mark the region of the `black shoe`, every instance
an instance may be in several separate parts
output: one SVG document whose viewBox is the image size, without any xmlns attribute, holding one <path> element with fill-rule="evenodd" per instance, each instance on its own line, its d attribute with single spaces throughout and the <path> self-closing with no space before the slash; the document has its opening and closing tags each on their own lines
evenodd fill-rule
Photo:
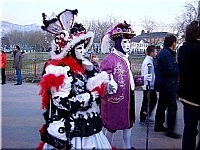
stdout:
<svg viewBox="0 0 200 150">
<path fill-rule="evenodd" d="M 1 83 L 3 85 L 7 83 Z"/>
<path fill-rule="evenodd" d="M 16 85 L 22 85 L 18 83 L 15 83 L 17 84 L 13 84 Z"/>
<path fill-rule="evenodd" d="M 174 132 L 168 132 L 167 131 L 166 136 L 176 139 L 178 139 L 182 136 Z"/>
<path fill-rule="evenodd" d="M 154 128 L 154 131 L 157 132 L 167 132 L 167 128 L 163 127 L 159 128 Z"/>
</svg>

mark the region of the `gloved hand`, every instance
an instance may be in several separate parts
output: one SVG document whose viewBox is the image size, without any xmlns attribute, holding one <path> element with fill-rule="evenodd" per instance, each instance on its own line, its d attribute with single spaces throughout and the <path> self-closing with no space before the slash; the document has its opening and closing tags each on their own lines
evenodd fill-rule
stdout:
<svg viewBox="0 0 200 150">
<path fill-rule="evenodd" d="M 144 75 L 144 80 L 151 81 L 152 81 L 152 74 L 146 74 L 148 75 Z"/>
<path fill-rule="evenodd" d="M 86 70 L 89 71 L 93 70 L 93 64 L 87 59 L 83 59 L 82 62 L 83 65 Z"/>
<path fill-rule="evenodd" d="M 110 76 L 111 78 L 109 82 L 108 81 L 107 92 L 109 94 L 115 94 L 117 92 L 118 86 L 116 82 L 114 81 L 112 73 Z"/>
</svg>

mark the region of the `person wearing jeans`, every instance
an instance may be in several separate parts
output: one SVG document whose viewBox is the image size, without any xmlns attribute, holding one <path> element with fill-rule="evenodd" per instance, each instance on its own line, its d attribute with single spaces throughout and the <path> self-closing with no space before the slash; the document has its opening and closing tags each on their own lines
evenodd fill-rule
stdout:
<svg viewBox="0 0 200 150">
<path fill-rule="evenodd" d="M 22 77 L 21 73 L 22 65 L 22 56 L 20 50 L 20 48 L 17 44 L 14 48 L 14 56 L 13 69 L 14 67 L 16 71 L 17 83 L 13 84 L 16 85 L 21 85 L 22 83 Z"/>
<path fill-rule="evenodd" d="M 22 84 L 22 80 L 21 69 L 16 69 L 17 82 L 18 84 Z"/>
</svg>

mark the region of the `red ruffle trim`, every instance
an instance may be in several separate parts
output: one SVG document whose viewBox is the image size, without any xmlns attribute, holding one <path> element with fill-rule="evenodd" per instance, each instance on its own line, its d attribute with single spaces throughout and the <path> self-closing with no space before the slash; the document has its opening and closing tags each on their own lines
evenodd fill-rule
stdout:
<svg viewBox="0 0 200 150">
<path fill-rule="evenodd" d="M 40 89 L 39 95 L 42 96 L 42 109 L 46 108 L 49 103 L 50 99 L 50 97 L 49 93 L 53 86 L 56 87 L 56 91 L 58 91 L 60 86 L 63 84 L 64 80 L 64 75 L 56 76 L 53 74 L 47 74 L 42 77 L 41 80 L 38 85 L 41 86 L 41 91 Z M 59 66 L 63 64 L 70 67 L 70 71 L 72 71 L 76 76 L 79 73 L 84 74 L 84 69 L 83 65 L 80 65 L 74 58 L 70 57 L 66 57 L 60 60 L 52 60 L 47 61 L 47 65 L 48 64 L 46 67 L 49 65 Z"/>
<path fill-rule="evenodd" d="M 97 91 L 101 97 L 105 95 L 105 92 L 107 87 L 106 83 L 102 83 L 101 85 L 94 88 L 91 92 L 93 92 Z"/>
<path fill-rule="evenodd" d="M 50 97 L 49 93 L 53 86 L 56 88 L 56 92 L 57 91 L 59 90 L 59 86 L 61 86 L 64 82 L 64 80 L 65 76 L 63 74 L 58 76 L 57 76 L 53 74 L 46 74 L 48 75 L 44 75 L 41 79 L 41 80 L 38 84 L 41 88 L 40 92 L 39 93 L 40 96 L 42 96 L 42 109 L 47 108 L 45 107 L 49 104 L 50 98 Z"/>
<path fill-rule="evenodd" d="M 43 150 L 43 149 L 45 142 L 40 142 L 37 148 L 35 149 L 38 150 Z"/>
</svg>

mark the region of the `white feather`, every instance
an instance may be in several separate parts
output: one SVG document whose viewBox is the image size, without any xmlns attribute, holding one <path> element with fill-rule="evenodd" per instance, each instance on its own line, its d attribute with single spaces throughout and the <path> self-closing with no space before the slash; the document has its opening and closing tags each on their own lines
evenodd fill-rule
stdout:
<svg viewBox="0 0 200 150">
<path fill-rule="evenodd" d="M 101 47 L 101 52 L 105 54 L 106 53 L 110 53 L 109 46 L 110 48 L 109 44 L 109 40 L 110 38 L 108 33 L 105 35 L 104 36 L 102 40 Z"/>
<path fill-rule="evenodd" d="M 107 73 L 105 71 L 101 71 L 103 72 L 97 74 L 97 75 L 93 77 L 88 79 L 87 86 L 88 90 L 91 91 L 96 87 L 100 86 L 102 83 L 108 83 L 109 82 L 109 78 Z"/>
</svg>

